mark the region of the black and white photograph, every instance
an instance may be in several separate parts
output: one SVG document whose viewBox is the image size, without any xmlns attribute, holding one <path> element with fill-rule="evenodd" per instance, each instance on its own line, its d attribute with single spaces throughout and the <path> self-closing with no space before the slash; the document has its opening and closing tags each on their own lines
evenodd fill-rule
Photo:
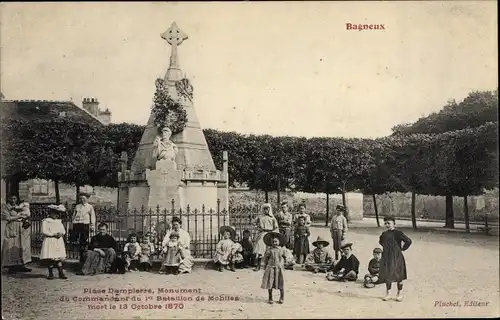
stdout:
<svg viewBox="0 0 500 320">
<path fill-rule="evenodd" d="M 498 18 L 496 1 L 466 1 L 96 2 L 4 2 L 0 4 L 0 88 L 1 258 L 2 320 L 107 319 L 240 319 L 500 318 L 498 111 Z"/>
</svg>

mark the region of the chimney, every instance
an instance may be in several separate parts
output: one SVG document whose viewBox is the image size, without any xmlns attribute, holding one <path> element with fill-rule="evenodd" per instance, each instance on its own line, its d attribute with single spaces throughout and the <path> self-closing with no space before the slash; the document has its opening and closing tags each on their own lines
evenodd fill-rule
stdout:
<svg viewBox="0 0 500 320">
<path fill-rule="evenodd" d="M 100 116 L 99 115 L 99 104 L 98 99 L 94 98 L 84 98 L 82 102 L 82 104 L 83 108 L 96 117 Z"/>
</svg>

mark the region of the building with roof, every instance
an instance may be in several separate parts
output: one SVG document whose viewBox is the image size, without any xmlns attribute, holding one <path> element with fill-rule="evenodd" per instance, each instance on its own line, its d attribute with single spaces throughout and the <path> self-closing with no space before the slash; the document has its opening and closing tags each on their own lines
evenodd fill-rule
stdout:
<svg viewBox="0 0 500 320">
<path fill-rule="evenodd" d="M 2 93 L 0 104 L 0 118 L 21 119 L 25 120 L 44 119 L 51 119 L 61 117 L 65 117 L 83 120 L 97 126 L 108 125 L 111 121 L 111 112 L 107 108 L 103 110 L 99 108 L 99 101 L 95 98 L 84 98 L 82 101 L 82 107 L 78 106 L 72 101 L 32 100 L 6 100 Z M 55 186 L 54 182 L 40 179 L 33 179 L 20 183 L 19 188 L 19 194 L 21 198 L 30 202 L 55 202 Z M 75 187 L 63 184 L 59 184 L 59 191 L 61 196 L 66 195 L 72 195 L 76 196 L 76 191 Z M 2 179 L 1 191 L 2 202 L 4 202 L 8 187 Z M 81 192 L 93 193 L 93 188 L 89 186 L 79 187 Z"/>
</svg>

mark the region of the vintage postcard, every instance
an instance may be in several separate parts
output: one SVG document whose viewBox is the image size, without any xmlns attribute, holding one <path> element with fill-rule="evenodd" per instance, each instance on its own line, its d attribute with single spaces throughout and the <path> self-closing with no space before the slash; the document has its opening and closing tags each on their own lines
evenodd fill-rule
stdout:
<svg viewBox="0 0 500 320">
<path fill-rule="evenodd" d="M 0 4 L 0 55 L 2 319 L 139 319 L 386 318 L 499 317 L 498 42 L 496 1 L 329 1 L 239 2 L 66 2 L 56 3 L 12 2 Z"/>
</svg>

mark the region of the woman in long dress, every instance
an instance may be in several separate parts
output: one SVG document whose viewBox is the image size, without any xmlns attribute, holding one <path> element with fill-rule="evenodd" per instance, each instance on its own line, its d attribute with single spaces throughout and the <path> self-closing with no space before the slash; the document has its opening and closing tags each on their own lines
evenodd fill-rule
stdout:
<svg viewBox="0 0 500 320">
<path fill-rule="evenodd" d="M 264 241 L 265 235 L 270 232 L 278 232 L 278 223 L 272 212 L 271 206 L 268 202 L 262 205 L 261 211 L 261 215 L 257 218 L 256 222 L 259 233 L 256 238 L 253 252 L 255 257 L 256 265 L 254 271 L 260 270 L 261 266 L 262 257 L 266 251 L 267 247 Z"/>
<path fill-rule="evenodd" d="M 191 238 L 188 232 L 181 228 L 182 224 L 180 217 L 173 217 L 172 220 L 172 228 L 166 234 L 164 238 L 162 243 L 162 247 L 166 247 L 166 246 L 170 239 L 170 233 L 174 232 L 178 233 L 179 237 L 178 241 L 180 245 L 182 252 L 182 259 L 179 263 L 179 273 L 191 273 L 192 267 L 194 264 L 194 260 L 192 256 L 191 257 L 190 246 Z"/>
<path fill-rule="evenodd" d="M 2 243 L 2 267 L 7 267 L 10 273 L 17 272 L 29 272 L 32 270 L 24 266 L 31 261 L 31 229 L 29 225 L 26 229 L 23 225 L 30 217 L 29 203 L 25 202 L 18 205 L 16 196 L 10 196 L 6 205 L 2 206 L 2 224 L 4 229 Z"/>
</svg>

